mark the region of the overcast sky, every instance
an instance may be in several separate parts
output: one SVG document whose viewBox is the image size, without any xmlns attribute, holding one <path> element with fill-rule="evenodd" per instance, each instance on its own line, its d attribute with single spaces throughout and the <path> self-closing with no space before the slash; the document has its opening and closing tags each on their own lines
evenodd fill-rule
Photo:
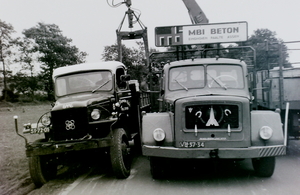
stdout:
<svg viewBox="0 0 300 195">
<path fill-rule="evenodd" d="M 125 5 L 115 8 L 110 7 L 105 0 L 0 0 L 0 19 L 10 24 L 15 28 L 16 32 L 14 36 L 22 36 L 22 31 L 37 25 L 38 22 L 43 22 L 49 24 L 57 24 L 62 31 L 63 35 L 73 40 L 72 44 L 79 48 L 80 51 L 84 51 L 88 53 L 87 62 L 95 62 L 101 60 L 101 55 L 105 46 L 116 43 L 116 30 L 120 24 L 127 9 Z M 277 33 L 277 37 L 285 41 L 300 41 L 300 0 L 200 0 L 196 0 L 198 4 L 204 12 L 208 18 L 210 23 L 217 23 L 243 21 L 248 22 L 248 36 L 252 35 L 254 31 L 259 28 L 266 28 Z M 185 25 L 191 24 L 188 12 L 182 0 L 132 0 L 132 8 L 140 9 L 141 15 L 140 19 L 148 29 L 149 45 L 154 48 L 154 28 L 158 26 Z M 300 51 L 290 51 L 290 62 L 300 62 Z M 296 44 L 288 44 L 288 48 L 300 48 L 300 43 Z M 130 47 L 134 44 L 129 41 L 122 42 Z M 126 19 L 123 30 L 127 30 L 128 23 Z M 115 4 L 124 0 L 114 0 Z M 112 0 L 108 0 L 110 4 Z"/>
</svg>

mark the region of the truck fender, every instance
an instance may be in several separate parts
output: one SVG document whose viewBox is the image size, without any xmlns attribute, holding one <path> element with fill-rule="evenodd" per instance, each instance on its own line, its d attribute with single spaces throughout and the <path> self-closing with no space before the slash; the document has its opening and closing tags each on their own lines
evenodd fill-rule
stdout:
<svg viewBox="0 0 300 195">
<path fill-rule="evenodd" d="M 284 144 L 283 127 L 279 113 L 272 111 L 254 110 L 256 111 L 251 111 L 251 138 L 252 146 L 259 146 L 282 145 Z M 273 131 L 271 138 L 267 140 L 262 139 L 260 136 L 260 129 L 263 127 L 270 127 Z"/>
<path fill-rule="evenodd" d="M 168 143 L 172 144 L 173 140 L 172 128 L 173 120 L 173 114 L 165 112 L 166 113 L 148 113 L 143 116 L 142 123 L 142 131 L 141 135 L 142 139 L 142 143 L 145 145 L 156 145 L 156 142 L 153 137 L 153 131 L 158 128 L 162 129 L 165 133 L 165 137 L 164 144 L 165 146 Z"/>
</svg>

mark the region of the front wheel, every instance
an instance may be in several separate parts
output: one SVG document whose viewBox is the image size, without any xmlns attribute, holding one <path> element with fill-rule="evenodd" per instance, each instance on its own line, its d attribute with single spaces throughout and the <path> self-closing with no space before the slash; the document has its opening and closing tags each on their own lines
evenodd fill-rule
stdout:
<svg viewBox="0 0 300 195">
<path fill-rule="evenodd" d="M 44 155 L 46 156 L 32 156 L 28 158 L 29 160 L 29 170 L 33 183 L 37 186 L 35 187 L 39 187 L 46 183 L 50 180 L 54 178 L 56 178 L 55 177 L 57 173 L 57 166 L 52 157 L 48 155 Z"/>
<path fill-rule="evenodd" d="M 261 158 L 256 158 L 252 159 L 252 164 L 255 171 L 258 176 L 263 177 L 271 177 L 273 175 L 275 167 L 276 162 L 275 157 L 265 157 Z"/>
<path fill-rule="evenodd" d="M 112 167 L 113 171 L 117 178 L 123 179 L 127 178 L 130 174 L 131 165 L 130 150 L 128 139 L 126 133 L 123 128 L 113 129 L 113 137 L 112 141 L 113 141 L 112 145 L 110 148 L 110 155 Z"/>
</svg>

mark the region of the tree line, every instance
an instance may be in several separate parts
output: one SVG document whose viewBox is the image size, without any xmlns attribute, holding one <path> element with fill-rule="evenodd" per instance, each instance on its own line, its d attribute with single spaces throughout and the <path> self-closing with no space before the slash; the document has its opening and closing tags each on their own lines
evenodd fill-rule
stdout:
<svg viewBox="0 0 300 195">
<path fill-rule="evenodd" d="M 0 20 L 0 60 L 2 67 L 0 81 L 0 86 L 2 89 L 2 100 L 11 101 L 23 101 L 46 100 L 50 101 L 54 100 L 52 74 L 55 68 L 82 63 L 86 61 L 87 53 L 79 50 L 76 46 L 72 45 L 72 39 L 64 36 L 61 29 L 56 24 L 47 24 L 40 22 L 35 26 L 22 31 L 23 37 L 13 38 L 14 29 L 12 25 L 4 21 Z M 238 58 L 245 54 L 246 61 L 251 51 L 240 52 L 239 50 L 230 50 L 239 46 L 250 46 L 256 50 L 256 69 L 264 69 L 271 68 L 278 65 L 278 59 L 280 55 L 276 45 L 283 43 L 282 39 L 276 38 L 276 33 L 267 29 L 258 29 L 249 38 L 247 42 L 230 45 L 225 48 L 219 45 L 197 46 L 192 55 L 196 57 L 202 55 L 204 48 L 222 48 L 221 52 L 215 51 L 207 56 L 218 55 L 222 57 Z M 165 48 L 167 52 L 160 53 L 155 49 L 150 47 L 150 56 L 151 68 L 145 66 L 145 62 L 146 58 L 144 50 L 144 43 L 137 41 L 137 47 L 129 48 L 122 44 L 123 59 L 122 61 L 127 67 L 129 73 L 133 79 L 137 79 L 141 82 L 148 82 L 149 71 L 157 71 L 164 61 L 168 60 L 172 61 L 176 60 L 171 51 L 179 50 L 174 47 Z M 118 47 L 116 43 L 108 46 L 104 46 L 104 53 L 98 58 L 105 61 L 118 60 Z M 287 47 L 283 44 L 283 60 L 285 68 L 291 66 L 288 59 Z M 22 67 L 18 72 L 14 74 L 9 70 L 9 66 L 16 63 Z M 189 52 L 194 49 L 184 49 L 180 52 Z M 38 65 L 40 72 L 35 71 L 35 65 Z"/>
<path fill-rule="evenodd" d="M 2 62 L 3 84 L 3 88 L 2 99 L 11 101 L 15 101 L 18 95 L 33 100 L 35 96 L 38 92 L 42 97 L 44 94 L 46 100 L 53 100 L 53 89 L 52 74 L 54 69 L 60 67 L 84 62 L 87 55 L 87 52 L 82 52 L 75 46 L 71 45 L 72 39 L 63 36 L 62 32 L 57 25 L 53 24 L 38 23 L 37 25 L 29 29 L 25 29 L 22 33 L 24 37 L 13 38 L 12 35 L 15 31 L 12 25 L 0 20 L 0 62 Z M 8 69 L 9 65 L 14 63 L 19 63 L 22 67 L 20 71 L 13 75 Z M 35 64 L 39 64 L 41 71 L 35 74 Z"/>
</svg>

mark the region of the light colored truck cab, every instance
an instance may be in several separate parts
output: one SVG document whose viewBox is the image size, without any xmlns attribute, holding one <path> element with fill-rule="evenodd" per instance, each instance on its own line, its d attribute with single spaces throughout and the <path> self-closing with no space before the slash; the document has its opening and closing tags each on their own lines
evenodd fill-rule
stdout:
<svg viewBox="0 0 300 195">
<path fill-rule="evenodd" d="M 167 164 L 165 159 L 242 159 L 251 158 L 253 163 L 254 168 L 258 175 L 268 177 L 273 174 L 275 165 L 275 156 L 284 155 L 286 150 L 280 116 L 277 112 L 271 111 L 259 111 L 251 109 L 251 100 L 252 96 L 249 92 L 247 66 L 243 61 L 231 59 L 211 58 L 205 59 L 191 59 L 169 63 L 165 65 L 162 72 L 161 85 L 161 100 L 160 112 L 156 113 L 148 113 L 143 115 L 142 142 L 142 149 L 143 155 L 150 157 L 151 173 L 154 179 L 161 177 Z"/>
</svg>

